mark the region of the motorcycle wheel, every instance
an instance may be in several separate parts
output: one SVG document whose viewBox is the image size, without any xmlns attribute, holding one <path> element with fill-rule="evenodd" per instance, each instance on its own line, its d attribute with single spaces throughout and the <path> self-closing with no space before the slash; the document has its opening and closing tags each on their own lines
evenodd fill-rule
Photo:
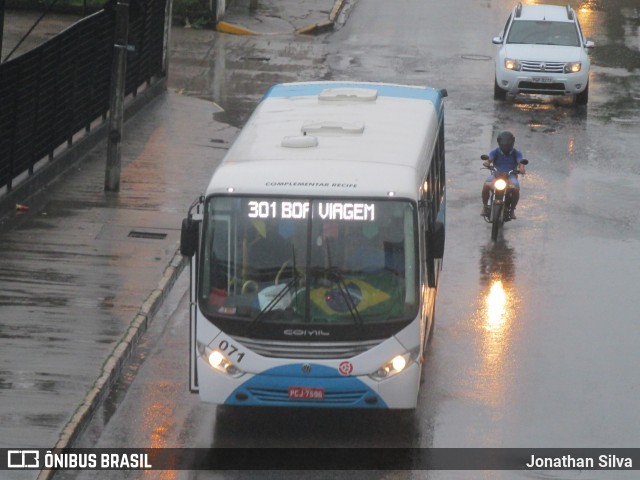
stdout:
<svg viewBox="0 0 640 480">
<path fill-rule="evenodd" d="M 497 240 L 498 232 L 503 221 L 502 216 L 502 205 L 495 205 L 492 207 L 491 218 L 492 227 L 491 232 L 491 238 L 493 241 Z"/>
</svg>

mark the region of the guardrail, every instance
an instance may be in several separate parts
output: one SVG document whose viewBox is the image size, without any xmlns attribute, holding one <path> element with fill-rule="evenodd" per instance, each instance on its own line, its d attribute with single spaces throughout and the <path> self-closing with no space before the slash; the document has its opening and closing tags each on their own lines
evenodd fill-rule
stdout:
<svg viewBox="0 0 640 480">
<path fill-rule="evenodd" d="M 110 102 L 110 83 L 114 49 L 115 14 L 112 1 L 102 10 L 82 19 L 46 42 L 19 57 L 0 64 L 0 195 L 11 192 L 17 179 L 22 182 L 45 164 L 55 162 L 57 150 L 66 145 L 70 148 L 80 132 L 89 133 L 96 120 L 106 120 Z M 154 77 L 165 77 L 165 68 L 166 2 L 155 0 L 137 0 L 130 3 L 129 46 L 125 94 L 135 96 L 142 85 L 150 85 Z"/>
</svg>

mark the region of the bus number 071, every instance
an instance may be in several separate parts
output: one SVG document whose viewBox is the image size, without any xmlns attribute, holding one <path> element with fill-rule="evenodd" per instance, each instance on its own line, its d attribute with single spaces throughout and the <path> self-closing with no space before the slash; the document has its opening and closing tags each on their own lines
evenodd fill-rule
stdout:
<svg viewBox="0 0 640 480">
<path fill-rule="evenodd" d="M 237 354 L 237 362 L 240 363 L 245 355 L 245 353 L 241 352 L 238 353 L 238 348 L 230 344 L 227 340 L 222 340 L 219 344 L 219 349 L 224 352 L 230 356 Z"/>
</svg>

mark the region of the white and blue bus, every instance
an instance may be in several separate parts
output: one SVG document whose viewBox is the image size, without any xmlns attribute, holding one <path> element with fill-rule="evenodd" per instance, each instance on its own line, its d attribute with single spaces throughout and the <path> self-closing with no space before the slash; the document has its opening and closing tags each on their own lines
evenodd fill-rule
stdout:
<svg viewBox="0 0 640 480">
<path fill-rule="evenodd" d="M 182 224 L 181 252 L 191 260 L 190 348 L 190 389 L 198 392 L 202 401 L 225 405 L 349 408 L 412 409 L 416 407 L 425 350 L 433 330 L 435 305 L 444 248 L 445 206 L 444 90 L 383 83 L 343 82 L 306 82 L 274 85 L 265 95 L 212 176 L 205 194 L 194 203 Z"/>
</svg>

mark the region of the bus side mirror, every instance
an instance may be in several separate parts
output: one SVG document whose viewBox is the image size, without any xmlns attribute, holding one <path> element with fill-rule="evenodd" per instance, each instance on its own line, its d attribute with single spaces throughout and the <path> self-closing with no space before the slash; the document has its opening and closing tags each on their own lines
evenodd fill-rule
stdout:
<svg viewBox="0 0 640 480">
<path fill-rule="evenodd" d="M 182 222 L 180 242 L 180 251 L 183 256 L 192 257 L 197 249 L 199 231 L 198 226 L 199 222 L 195 221 L 190 218 L 184 218 Z"/>
<path fill-rule="evenodd" d="M 430 234 L 429 239 L 430 237 L 429 246 L 428 244 L 429 250 L 428 255 L 434 258 L 442 259 L 444 255 L 445 239 L 445 228 L 443 222 L 436 221 L 434 225 L 434 230 Z"/>
</svg>

